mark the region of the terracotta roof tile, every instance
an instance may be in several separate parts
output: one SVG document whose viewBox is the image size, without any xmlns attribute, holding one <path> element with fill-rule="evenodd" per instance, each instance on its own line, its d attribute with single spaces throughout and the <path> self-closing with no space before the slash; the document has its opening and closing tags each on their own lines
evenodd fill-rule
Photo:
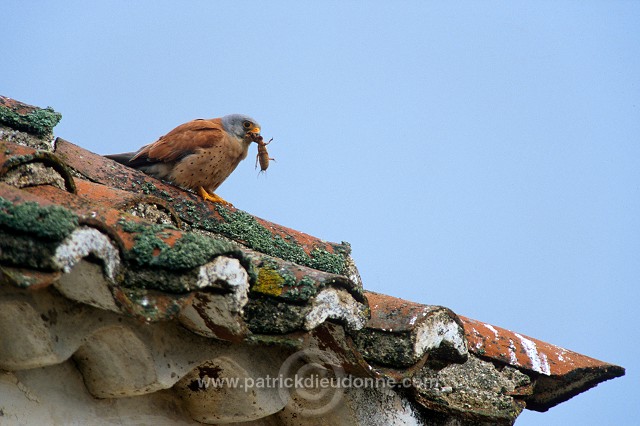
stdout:
<svg viewBox="0 0 640 426">
<path fill-rule="evenodd" d="M 136 216 L 142 215 L 145 219 L 149 220 L 145 213 L 152 209 L 157 210 L 155 217 L 156 221 L 160 223 L 165 223 L 174 225 L 178 229 L 182 228 L 182 221 L 173 208 L 166 200 L 156 197 L 152 195 L 140 194 L 119 190 L 91 182 L 80 179 L 76 181 L 77 187 L 77 193 L 82 197 L 98 203 L 110 205 L 115 209 L 122 211 L 126 211 Z"/>
<path fill-rule="evenodd" d="M 0 281 L 17 287 L 26 288 L 34 291 L 43 288 L 47 287 L 58 281 L 62 274 L 60 271 L 54 272 L 46 272 L 25 268 L 17 268 L 4 265 L 0 265 Z"/>
<path fill-rule="evenodd" d="M 287 228 L 250 215 L 238 209 L 202 201 L 198 196 L 160 181 L 142 173 L 85 150 L 58 137 L 56 141 L 56 155 L 75 170 L 93 181 L 118 189 L 138 193 L 151 194 L 167 201 L 179 215 L 183 221 L 194 227 L 219 234 L 238 242 L 251 249 L 296 263 L 327 272 L 342 274 L 349 274 L 347 259 L 350 253 L 350 246 L 345 243 L 330 243 L 304 233 Z"/>
<path fill-rule="evenodd" d="M 511 424 L 524 407 L 543 411 L 605 380 L 623 375 L 625 370 L 507 330 L 459 316 L 446 307 L 425 305 L 364 290 L 347 243 L 331 243 L 256 217 L 239 210 L 201 201 L 196 195 L 147 176 L 58 138 L 51 153 L 3 141 L 0 133 L 0 284 L 0 336 L 21 340 L 19 344 L 0 346 L 0 368 L 15 372 L 63 363 L 72 356 L 91 395 L 101 398 L 154 395 L 157 390 L 168 390 L 181 402 L 190 418 L 208 422 L 257 420 L 268 416 L 276 423 L 286 423 L 286 416 L 296 417 L 305 407 L 285 405 L 275 390 L 202 392 L 202 379 L 217 377 L 259 377 L 278 374 L 285 367 L 301 362 L 361 378 L 376 378 L 392 385 L 386 393 L 363 393 L 353 388 L 341 392 L 344 405 L 324 417 L 337 422 L 378 395 L 381 413 L 389 414 L 409 396 L 420 408 L 409 413 L 412 418 L 444 423 L 450 420 Z M 24 116 L 34 110 L 3 100 L 5 107 Z"/>
<path fill-rule="evenodd" d="M 577 353 L 503 328 L 460 316 L 469 342 L 469 350 L 482 357 L 513 366 L 537 377 L 536 393 L 527 400 L 527 408 L 545 412 L 551 407 L 587 390 L 601 382 L 624 375 L 624 369 Z"/>
<path fill-rule="evenodd" d="M 23 103 L 7 97 L 0 96 L 0 124 L 40 136 L 50 134 L 53 128 L 61 120 L 61 115 L 49 107 L 44 109 Z"/>
<path fill-rule="evenodd" d="M 70 172 L 66 165 L 50 152 L 37 150 L 30 147 L 26 147 L 13 143 L 7 142 L 0 140 L 0 176 L 2 176 L 4 181 L 11 180 L 11 175 L 22 174 L 25 179 L 23 182 L 16 181 L 14 187 L 30 186 L 34 184 L 43 184 L 51 182 L 39 182 L 35 183 L 28 180 L 44 174 L 42 168 L 49 168 L 59 175 L 62 185 L 59 185 L 70 192 L 75 193 L 75 184 Z M 41 167 L 38 173 L 28 167 L 38 165 Z"/>
<path fill-rule="evenodd" d="M 365 359 L 375 364 L 393 367 L 409 367 L 419 362 L 425 357 L 440 357 L 453 361 L 464 362 L 467 357 L 467 345 L 461 322 L 451 310 L 438 306 L 430 306 L 371 292 L 365 292 L 370 306 L 371 316 L 364 330 L 358 334 L 355 340 Z"/>
</svg>

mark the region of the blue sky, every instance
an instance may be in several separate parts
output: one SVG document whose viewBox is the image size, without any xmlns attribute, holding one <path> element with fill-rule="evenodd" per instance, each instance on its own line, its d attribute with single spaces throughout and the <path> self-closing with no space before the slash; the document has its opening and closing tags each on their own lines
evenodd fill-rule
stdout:
<svg viewBox="0 0 640 426">
<path fill-rule="evenodd" d="M 0 71 L 0 94 L 42 107 L 50 105 L 64 115 L 54 133 L 97 153 L 132 151 L 190 119 L 215 117 L 236 112 L 252 115 L 262 124 L 264 137 L 275 139 L 268 149 L 276 160 L 265 175 L 257 176 L 252 152 L 217 193 L 254 215 L 333 241 L 349 240 L 366 288 L 423 303 L 445 305 L 460 314 L 500 326 L 627 368 L 627 376 L 601 385 L 543 414 L 524 411 L 518 425 L 631 424 L 640 414 L 637 331 L 635 314 L 640 296 L 640 24 L 640 1 L 438 2 L 197 2 L 189 1 L 29 2 L 10 0 L 3 4 L 3 65 Z"/>
</svg>

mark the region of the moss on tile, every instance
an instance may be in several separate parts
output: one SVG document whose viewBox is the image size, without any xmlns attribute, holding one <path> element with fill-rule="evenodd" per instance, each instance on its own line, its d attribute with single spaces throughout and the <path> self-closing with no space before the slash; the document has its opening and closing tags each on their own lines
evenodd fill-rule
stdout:
<svg viewBox="0 0 640 426">
<path fill-rule="evenodd" d="M 185 198 L 175 199 L 165 190 L 160 190 L 153 184 L 139 181 L 131 182 L 132 188 L 136 189 L 140 188 L 146 194 L 152 194 L 171 202 L 172 206 L 186 224 L 198 229 L 221 235 L 261 253 L 326 272 L 344 275 L 347 271 L 347 264 L 346 259 L 350 253 L 350 245 L 346 242 L 330 245 L 336 251 L 332 253 L 323 248 L 314 248 L 309 255 L 299 244 L 294 237 L 289 235 L 282 236 L 275 234 L 260 223 L 252 215 L 240 210 L 231 211 L 222 205 L 216 203 L 215 208 L 222 220 L 214 219 L 200 204 Z M 252 279 L 258 279 L 253 274 Z"/>
<path fill-rule="evenodd" d="M 197 212 L 202 212 L 203 210 L 198 208 L 195 202 L 187 199 L 180 199 L 175 203 L 172 198 L 167 191 L 157 191 L 154 195 L 158 196 L 167 200 L 168 201 L 173 202 L 173 209 L 180 214 L 182 218 L 189 222 L 193 224 L 197 224 L 197 227 L 207 230 L 209 228 L 201 226 L 202 216 Z"/>
<path fill-rule="evenodd" d="M 239 241 L 252 249 L 268 255 L 286 260 L 326 272 L 338 274 L 344 273 L 345 265 L 345 260 L 341 253 L 333 253 L 320 249 L 314 249 L 310 255 L 306 253 L 302 247 L 297 244 L 293 238 L 284 238 L 279 235 L 275 235 L 261 224 L 251 215 L 243 211 L 239 210 L 232 212 L 220 205 L 216 205 L 216 209 L 223 221 L 216 221 L 208 219 L 198 222 L 198 226 L 209 231 L 221 234 L 231 239 Z"/>
<path fill-rule="evenodd" d="M 53 260 L 59 242 L 37 237 L 30 235 L 17 234 L 14 232 L 5 232 L 0 225 L 0 262 L 10 265 L 14 265 L 18 267 L 22 267 L 53 271 L 60 269 Z"/>
<path fill-rule="evenodd" d="M 234 245 L 224 241 L 217 240 L 200 235 L 191 233 L 185 233 L 174 245 L 171 251 L 167 251 L 165 258 L 161 252 L 160 261 L 165 265 L 171 269 L 193 268 L 209 261 L 215 256 L 235 252 L 237 251 Z"/>
<path fill-rule="evenodd" d="M 19 204 L 15 204 L 0 196 L 0 226 L 23 233 L 50 240 L 58 241 L 67 237 L 78 225 L 78 218 L 72 211 L 60 206 L 41 206 L 34 202 L 26 202 Z"/>
<path fill-rule="evenodd" d="M 123 275 L 122 286 L 128 288 L 151 289 L 158 290 L 167 293 L 183 294 L 195 290 L 198 279 L 198 269 L 184 270 L 172 270 L 161 267 L 156 267 L 142 266 L 138 265 L 133 267 L 126 268 Z"/>
<path fill-rule="evenodd" d="M 190 233 L 183 233 L 181 238 L 176 241 L 172 247 L 163 240 L 171 235 L 167 230 L 178 230 L 174 226 L 166 224 L 149 224 L 130 221 L 120 219 L 119 224 L 125 232 L 135 233 L 135 245 L 127 254 L 128 258 L 142 266 L 149 266 L 160 267 L 173 270 L 180 269 L 190 269 L 204 264 L 212 260 L 212 258 L 218 255 L 238 252 L 236 247 L 227 242 L 213 239 L 202 235 Z"/>
<path fill-rule="evenodd" d="M 250 298 L 248 304 L 243 308 L 245 320 L 249 328 L 253 333 L 266 334 L 284 334 L 302 330 L 304 326 L 304 319 L 306 314 L 310 308 L 306 306 L 295 305 L 270 298 Z"/>
<path fill-rule="evenodd" d="M 141 184 L 141 188 L 144 194 L 148 195 L 152 193 L 157 190 L 157 188 L 153 183 L 149 182 L 145 182 Z"/>
<path fill-rule="evenodd" d="M 510 394 L 517 388 L 509 371 L 505 376 L 494 363 L 471 356 L 464 364 L 449 364 L 443 367 L 438 365 L 432 368 L 430 361 L 424 367 L 417 371 L 413 379 L 415 394 L 418 401 L 425 403 L 434 403 L 447 408 L 464 416 L 466 424 L 498 424 L 511 425 L 525 407 L 524 402 Z M 521 378 L 517 376 L 516 381 L 520 383 Z M 442 391 L 448 388 L 448 392 Z"/>
<path fill-rule="evenodd" d="M 170 202 L 173 202 L 174 200 L 174 199 L 166 190 L 162 190 L 159 192 L 162 197 L 163 198 Z"/>
<path fill-rule="evenodd" d="M 415 341 L 413 336 L 409 333 L 395 333 L 368 329 L 364 329 L 353 333 L 352 337 L 354 343 L 358 350 L 367 361 L 396 368 L 406 368 L 415 364 L 419 359 L 415 353 L 414 347 Z"/>
<path fill-rule="evenodd" d="M 13 109 L 0 104 L 0 122 L 12 128 L 34 134 L 42 137 L 48 135 L 61 119 L 62 115 L 54 110 L 50 107 L 43 109 L 37 108 L 30 112 L 25 114 L 21 114 Z"/>
<path fill-rule="evenodd" d="M 343 255 L 331 253 L 323 249 L 316 248 L 312 250 L 310 257 L 309 262 L 306 266 L 323 271 L 333 273 L 340 274 L 344 273 L 345 263 Z"/>
<path fill-rule="evenodd" d="M 300 280 L 289 287 L 282 295 L 283 298 L 298 301 L 305 301 L 309 299 L 317 294 L 319 290 L 318 286 L 319 284 L 313 279 L 307 276 L 303 276 Z"/>
</svg>

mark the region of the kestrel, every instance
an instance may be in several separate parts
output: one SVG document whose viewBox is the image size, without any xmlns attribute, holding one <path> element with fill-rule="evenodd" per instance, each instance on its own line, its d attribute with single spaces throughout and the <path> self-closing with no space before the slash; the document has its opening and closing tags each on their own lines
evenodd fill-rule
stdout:
<svg viewBox="0 0 640 426">
<path fill-rule="evenodd" d="M 203 199 L 219 203 L 230 204 L 213 193 L 234 170 L 242 159 L 247 157 L 249 147 L 252 142 L 262 140 L 260 125 L 252 118 L 239 114 L 231 114 L 220 118 L 206 119 L 197 119 L 180 125 L 153 143 L 146 145 L 136 152 L 109 155 L 105 156 L 125 165 L 138 169 L 154 177 L 168 181 L 178 186 L 196 191 Z"/>
</svg>

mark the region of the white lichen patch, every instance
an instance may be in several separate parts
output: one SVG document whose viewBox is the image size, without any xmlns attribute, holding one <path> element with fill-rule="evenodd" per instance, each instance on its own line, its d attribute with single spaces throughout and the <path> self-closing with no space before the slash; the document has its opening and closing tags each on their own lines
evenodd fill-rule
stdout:
<svg viewBox="0 0 640 426">
<path fill-rule="evenodd" d="M 445 312 L 439 312 L 432 315 L 417 328 L 414 350 L 414 356 L 418 358 L 422 357 L 425 353 L 438 348 L 444 344 L 454 349 L 462 358 L 468 354 L 467 341 L 463 328 L 452 318 Z"/>
<path fill-rule="evenodd" d="M 196 287 L 201 288 L 211 287 L 214 283 L 223 282 L 231 292 L 229 304 L 230 308 L 233 312 L 241 312 L 248 301 L 249 277 L 247 272 L 237 259 L 222 256 L 218 256 L 215 260 L 200 267 Z"/>
<path fill-rule="evenodd" d="M 550 367 L 546 355 L 538 352 L 536 344 L 531 340 L 526 338 L 518 333 L 513 334 L 518 337 L 522 346 L 531 362 L 533 370 L 542 374 L 550 376 Z"/>
<path fill-rule="evenodd" d="M 409 321 L 409 325 L 412 326 L 415 324 L 419 317 L 422 318 L 424 317 L 429 313 L 425 311 L 421 313 L 422 314 L 412 316 L 410 320 Z"/>
<path fill-rule="evenodd" d="M 514 343 L 512 339 L 509 339 L 509 345 L 508 349 L 509 353 L 510 361 L 512 365 L 518 365 L 518 362 L 516 354 L 516 348 Z"/>
<path fill-rule="evenodd" d="M 330 288 L 322 291 L 313 299 L 312 308 L 305 317 L 304 329 L 311 330 L 318 326 L 328 319 L 333 319 L 343 321 L 350 330 L 360 330 L 365 326 L 366 320 L 364 312 L 366 307 L 358 302 L 347 292 L 343 290 Z"/>
<path fill-rule="evenodd" d="M 549 375 L 550 375 L 550 368 L 547 356 L 545 353 L 541 352 L 539 352 L 540 359 L 541 361 L 541 365 L 543 369 L 544 374 Z"/>
<path fill-rule="evenodd" d="M 104 264 L 104 271 L 106 275 L 110 280 L 114 280 L 115 274 L 120 265 L 120 258 L 118 250 L 112 242 L 109 237 L 97 230 L 89 227 L 80 227 L 72 232 L 57 248 L 53 260 L 56 265 L 62 269 L 65 273 L 69 273 L 74 266 L 82 259 L 91 255 L 101 260 Z"/>
<path fill-rule="evenodd" d="M 562 362 L 573 362 L 573 360 L 572 360 L 569 352 L 563 349 L 559 351 L 556 354 L 557 359 Z"/>
<path fill-rule="evenodd" d="M 498 331 L 491 325 L 486 323 L 483 325 L 494 333 L 496 339 L 500 338 L 499 337 Z"/>
</svg>

